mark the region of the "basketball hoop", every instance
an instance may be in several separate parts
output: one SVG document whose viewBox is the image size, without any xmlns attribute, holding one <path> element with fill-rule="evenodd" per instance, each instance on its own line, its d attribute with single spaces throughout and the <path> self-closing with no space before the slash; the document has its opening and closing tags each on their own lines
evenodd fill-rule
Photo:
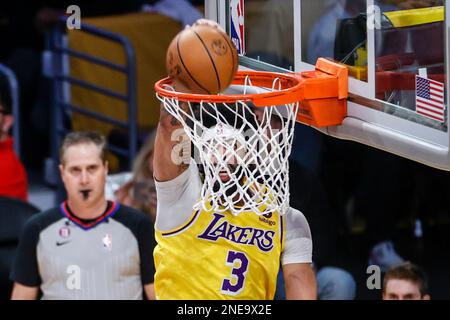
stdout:
<svg viewBox="0 0 450 320">
<path fill-rule="evenodd" d="M 238 71 L 230 87 L 236 89 L 239 94 L 228 93 L 215 95 L 193 94 L 177 92 L 172 88 L 172 78 L 162 79 L 155 84 L 157 98 L 163 103 L 166 110 L 183 125 L 184 130 L 199 152 L 199 160 L 204 170 L 204 182 L 200 200 L 194 207 L 219 212 L 229 210 L 235 215 L 250 211 L 262 215 L 276 211 L 283 215 L 289 207 L 289 169 L 288 158 L 291 152 L 295 121 L 318 127 L 336 126 L 342 124 L 347 112 L 348 82 L 348 70 L 344 65 L 319 57 L 314 71 L 307 71 L 295 74 L 286 74 L 270 72 Z"/>
<path fill-rule="evenodd" d="M 269 214 L 275 211 L 283 215 L 289 207 L 289 168 L 288 159 L 290 155 L 301 92 L 301 82 L 296 75 L 267 72 L 247 71 L 238 71 L 231 86 L 242 94 L 226 94 L 212 95 L 181 93 L 173 90 L 171 78 L 162 79 L 155 84 L 157 98 L 163 103 L 166 110 L 183 125 L 184 130 L 195 146 L 198 153 L 198 159 L 203 168 L 204 180 L 200 200 L 193 208 L 223 212 L 229 210 L 235 215 L 245 212 L 253 212 L 259 215 Z"/>
</svg>

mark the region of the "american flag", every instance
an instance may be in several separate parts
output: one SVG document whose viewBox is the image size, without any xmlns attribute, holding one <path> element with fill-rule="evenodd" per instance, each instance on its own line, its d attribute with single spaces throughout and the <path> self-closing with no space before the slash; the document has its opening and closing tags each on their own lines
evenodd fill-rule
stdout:
<svg viewBox="0 0 450 320">
<path fill-rule="evenodd" d="M 444 88 L 444 84 L 439 82 L 418 76 L 416 76 L 416 113 L 441 122 L 445 122 L 445 109 Z"/>
</svg>

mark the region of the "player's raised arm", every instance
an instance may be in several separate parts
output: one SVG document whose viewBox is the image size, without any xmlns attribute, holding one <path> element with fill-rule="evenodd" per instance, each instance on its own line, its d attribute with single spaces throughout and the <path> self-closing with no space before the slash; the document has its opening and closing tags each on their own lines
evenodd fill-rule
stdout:
<svg viewBox="0 0 450 320">
<path fill-rule="evenodd" d="M 182 141 L 186 141 L 187 138 L 184 133 L 182 124 L 166 110 L 163 104 L 161 104 L 160 111 L 160 115 L 155 142 L 153 163 L 154 169 L 154 176 L 156 180 L 161 182 L 171 180 L 175 178 L 185 171 L 189 167 L 189 162 L 183 161 L 181 160 L 187 156 L 182 154 L 183 150 L 186 151 L 186 148 L 182 148 Z M 174 88 L 178 91 L 187 92 L 187 89 L 180 83 L 175 82 Z M 180 107 L 185 107 L 184 105 L 180 104 Z"/>
<path fill-rule="evenodd" d="M 238 59 L 236 49 L 226 34 L 215 21 L 200 19 L 191 27 L 187 27 L 173 39 L 166 53 L 166 69 L 173 81 L 171 85 L 174 91 L 195 94 L 215 94 L 224 90 L 230 85 L 238 66 Z M 186 170 L 189 165 L 190 143 L 186 136 L 183 137 L 183 125 L 165 109 L 164 104 L 161 104 L 160 117 L 155 144 L 154 157 L 154 176 L 156 180 L 162 182 L 174 179 Z M 179 107 L 188 109 L 188 105 L 180 100 Z"/>
</svg>

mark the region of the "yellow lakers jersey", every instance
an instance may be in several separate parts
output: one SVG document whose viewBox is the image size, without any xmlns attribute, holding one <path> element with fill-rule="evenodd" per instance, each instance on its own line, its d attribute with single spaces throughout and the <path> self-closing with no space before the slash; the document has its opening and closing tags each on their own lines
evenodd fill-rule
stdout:
<svg viewBox="0 0 450 320">
<path fill-rule="evenodd" d="M 282 217 L 276 213 L 263 216 L 259 216 L 253 212 L 245 212 L 239 215 L 235 216 L 228 212 L 221 213 L 205 210 L 198 210 L 193 212 L 191 216 L 184 225 L 174 230 L 161 232 L 156 229 L 156 239 L 158 244 L 154 252 L 154 257 L 156 269 L 155 280 L 156 299 L 273 299 L 275 293 L 277 277 L 283 245 L 284 229 Z"/>
</svg>

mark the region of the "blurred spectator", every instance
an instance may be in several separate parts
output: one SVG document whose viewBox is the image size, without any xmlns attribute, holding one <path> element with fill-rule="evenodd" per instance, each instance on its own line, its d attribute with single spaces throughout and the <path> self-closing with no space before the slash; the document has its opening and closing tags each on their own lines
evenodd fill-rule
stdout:
<svg viewBox="0 0 450 320">
<path fill-rule="evenodd" d="M 396 267 L 389 269 L 384 277 L 383 290 L 383 300 L 430 300 L 430 295 L 428 289 L 428 281 L 425 272 L 418 266 L 410 262 L 406 262 Z"/>
<path fill-rule="evenodd" d="M 108 163 L 105 159 L 105 138 L 99 134 L 90 132 L 74 132 L 67 135 L 60 148 L 60 174 L 68 195 L 67 200 L 57 207 L 36 215 L 27 222 L 22 234 L 10 278 L 15 282 L 11 299 L 37 299 L 41 289 L 44 299 L 142 299 L 144 291 L 148 299 L 154 299 L 153 279 L 154 275 L 153 250 L 155 245 L 153 225 L 149 217 L 133 209 L 105 199 L 104 194 Z"/>
<path fill-rule="evenodd" d="M 317 271 L 316 269 L 317 295 L 317 300 L 353 300 L 356 295 L 356 283 L 353 277 L 350 273 L 343 269 L 335 267 L 324 267 Z M 286 300 L 283 276 L 282 270 L 280 270 L 277 280 L 277 286 L 274 300 Z"/>
<path fill-rule="evenodd" d="M 156 215 L 156 192 L 153 175 L 153 153 L 156 131 L 153 131 L 148 137 L 145 143 L 141 148 L 133 164 L 133 171 L 131 174 L 125 173 L 110 176 L 108 179 L 107 187 L 110 197 L 117 200 L 118 202 L 137 209 L 150 215 L 153 222 L 155 221 Z"/>
<path fill-rule="evenodd" d="M 13 138 L 9 136 L 9 133 L 14 121 L 11 108 L 12 108 L 12 104 L 9 87 L 7 79 L 0 75 L 0 174 L 0 195 L 17 198 L 27 202 L 27 188 L 28 186 L 26 173 L 22 164 L 15 153 L 13 146 Z"/>
<path fill-rule="evenodd" d="M 319 269 L 316 275 L 318 288 L 318 300 L 353 300 L 356 295 L 356 283 L 353 277 L 350 273 L 343 269 L 335 267 L 326 267 Z"/>
</svg>

